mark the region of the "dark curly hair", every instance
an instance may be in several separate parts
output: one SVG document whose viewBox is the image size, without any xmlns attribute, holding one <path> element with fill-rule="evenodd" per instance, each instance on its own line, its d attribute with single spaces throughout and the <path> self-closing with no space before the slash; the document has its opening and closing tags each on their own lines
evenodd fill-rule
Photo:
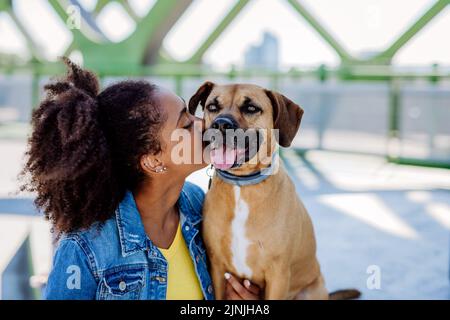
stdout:
<svg viewBox="0 0 450 320">
<path fill-rule="evenodd" d="M 27 178 L 20 191 L 36 192 L 35 204 L 53 224 L 53 228 L 58 234 L 71 232 L 87 228 L 97 222 L 101 223 L 112 217 L 116 208 L 127 190 L 136 188 L 145 177 L 140 166 L 140 159 L 144 154 L 161 152 L 160 130 L 166 116 L 160 108 L 155 94 L 157 87 L 145 81 L 123 81 L 108 87 L 99 93 L 99 81 L 93 73 L 82 69 L 68 59 L 62 58 L 69 70 L 65 77 L 45 86 L 46 97 L 32 114 L 32 133 L 28 141 L 27 159 L 21 176 Z"/>
</svg>

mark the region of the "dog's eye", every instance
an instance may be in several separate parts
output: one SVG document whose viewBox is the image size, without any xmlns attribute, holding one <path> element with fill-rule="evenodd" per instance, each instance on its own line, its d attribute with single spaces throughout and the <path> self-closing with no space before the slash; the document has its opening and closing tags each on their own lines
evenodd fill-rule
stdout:
<svg viewBox="0 0 450 320">
<path fill-rule="evenodd" d="M 207 111 L 212 112 L 217 112 L 219 109 L 217 105 L 215 104 L 210 104 L 206 107 Z"/>
<path fill-rule="evenodd" d="M 241 108 L 241 111 L 245 113 L 252 114 L 256 113 L 261 111 L 262 110 L 258 107 L 254 105 L 248 104 L 250 105 L 246 105 Z"/>
</svg>

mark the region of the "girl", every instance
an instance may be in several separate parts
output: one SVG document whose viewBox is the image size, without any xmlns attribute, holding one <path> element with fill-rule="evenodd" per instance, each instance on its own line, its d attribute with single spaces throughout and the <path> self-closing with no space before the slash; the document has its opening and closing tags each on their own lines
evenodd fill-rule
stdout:
<svg viewBox="0 0 450 320">
<path fill-rule="evenodd" d="M 59 240 L 45 294 L 46 299 L 214 299 L 214 293 L 208 270 L 208 262 L 200 231 L 202 206 L 204 194 L 198 186 L 184 181 L 189 174 L 206 166 L 206 162 L 187 164 L 177 164 L 170 155 L 177 142 L 170 141 L 173 130 L 182 129 L 190 131 L 188 145 L 195 146 L 197 137 L 202 138 L 202 121 L 187 112 L 185 102 L 173 93 L 143 81 L 123 81 L 108 87 L 100 92 L 98 78 L 64 58 L 69 71 L 66 77 L 45 87 L 47 96 L 32 115 L 32 129 L 24 172 L 32 179 L 22 189 L 37 193 L 35 203 L 51 222 Z M 242 282 L 227 273 L 227 299 L 259 299 L 260 289 L 247 281 Z"/>
</svg>

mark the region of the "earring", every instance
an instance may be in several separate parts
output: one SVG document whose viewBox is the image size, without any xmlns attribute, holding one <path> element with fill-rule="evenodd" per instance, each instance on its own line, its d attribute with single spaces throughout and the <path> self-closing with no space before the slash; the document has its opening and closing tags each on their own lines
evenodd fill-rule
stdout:
<svg viewBox="0 0 450 320">
<path fill-rule="evenodd" d="M 164 167 L 158 167 L 155 171 L 156 173 L 160 173 L 165 172 L 167 171 L 167 167 L 163 166 Z"/>
<path fill-rule="evenodd" d="M 156 173 L 160 173 L 165 172 L 167 171 L 167 167 L 165 166 L 160 166 L 155 168 L 157 169 L 152 170 L 152 168 L 149 163 L 145 162 L 144 163 L 145 167 L 150 170 Z"/>
</svg>

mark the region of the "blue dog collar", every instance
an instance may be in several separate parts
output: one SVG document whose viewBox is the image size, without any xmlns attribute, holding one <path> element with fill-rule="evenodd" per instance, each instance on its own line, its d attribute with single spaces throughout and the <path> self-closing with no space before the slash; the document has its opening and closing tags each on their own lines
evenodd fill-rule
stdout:
<svg viewBox="0 0 450 320">
<path fill-rule="evenodd" d="M 234 185 L 241 186 L 245 186 L 257 184 L 265 180 L 269 177 L 274 174 L 275 171 L 278 166 L 279 159 L 278 150 L 273 153 L 271 164 L 267 167 L 261 170 L 248 175 L 242 176 L 235 175 L 223 170 L 216 169 L 215 171 L 220 179 L 227 183 Z"/>
</svg>

